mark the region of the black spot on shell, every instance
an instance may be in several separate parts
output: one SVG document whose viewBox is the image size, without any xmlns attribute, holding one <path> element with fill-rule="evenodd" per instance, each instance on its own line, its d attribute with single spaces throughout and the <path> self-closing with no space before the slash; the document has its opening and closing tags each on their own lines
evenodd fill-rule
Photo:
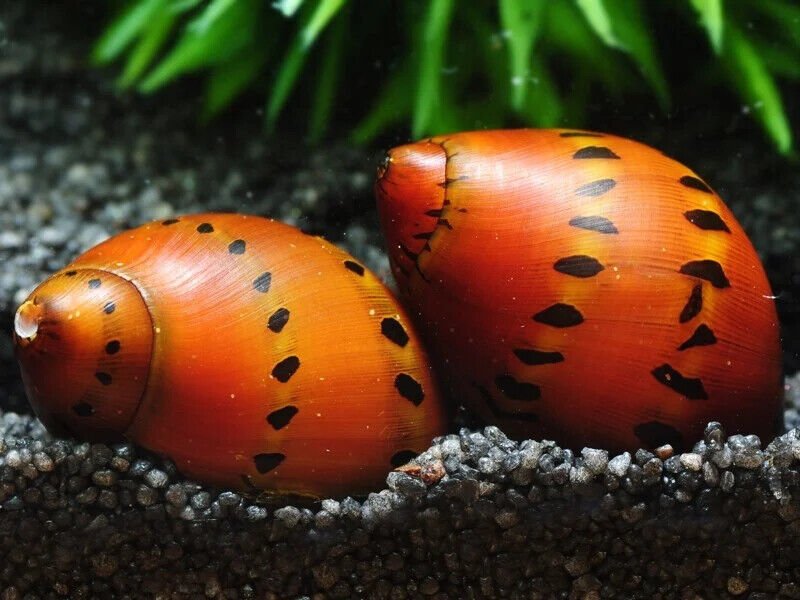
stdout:
<svg viewBox="0 0 800 600">
<path fill-rule="evenodd" d="M 416 261 L 418 257 L 418 254 L 408 249 L 408 247 L 401 243 L 399 246 L 401 250 L 406 256 L 408 258 L 412 261 Z"/>
<path fill-rule="evenodd" d="M 268 328 L 272 331 L 276 333 L 280 332 L 288 322 L 290 315 L 290 311 L 287 309 L 282 307 L 270 316 L 268 322 Z"/>
<path fill-rule="evenodd" d="M 294 374 L 298 369 L 300 365 L 300 359 L 296 356 L 289 356 L 276 364 L 272 371 L 272 376 L 282 383 L 286 383 Z"/>
<path fill-rule="evenodd" d="M 68 277 L 73 277 L 77 275 L 77 270 L 71 270 L 64 273 L 64 275 Z"/>
<path fill-rule="evenodd" d="M 439 187 L 447 188 L 451 184 L 461 181 L 469 180 L 469 177 L 465 175 L 462 175 L 457 177 L 446 177 L 444 184 L 438 183 Z M 458 156 L 458 153 L 452 153 L 448 158 L 448 160 L 453 157 Z M 450 205 L 450 200 L 445 198 L 444 205 Z"/>
<path fill-rule="evenodd" d="M 495 399 L 485 387 L 473 382 L 483 401 L 497 419 L 509 419 L 530 422 L 538 422 L 538 415 L 532 412 L 517 410 L 512 411 L 501 408 Z"/>
<path fill-rule="evenodd" d="M 708 397 L 701 380 L 698 378 L 687 378 L 668 364 L 664 364 L 652 370 L 652 375 L 661 383 L 690 400 L 706 400 Z"/>
<path fill-rule="evenodd" d="M 112 383 L 112 379 L 111 375 L 105 372 L 96 372 L 95 375 L 96 378 L 102 385 L 107 386 Z"/>
<path fill-rule="evenodd" d="M 424 213 L 426 216 L 438 218 L 440 217 L 443 211 L 443 209 L 433 209 L 429 210 Z"/>
<path fill-rule="evenodd" d="M 266 293 L 269 289 L 271 284 L 271 272 L 265 272 L 257 277 L 253 282 L 253 287 L 258 291 L 262 293 Z"/>
<path fill-rule="evenodd" d="M 718 214 L 712 211 L 698 209 L 696 210 L 687 211 L 683 214 L 687 220 L 699 228 L 704 230 L 721 231 L 730 233 L 730 229 Z"/>
<path fill-rule="evenodd" d="M 262 453 L 254 456 L 253 458 L 255 466 L 259 473 L 263 475 L 271 471 L 280 465 L 285 460 L 286 456 L 280 453 Z"/>
<path fill-rule="evenodd" d="M 394 385 L 399 392 L 401 396 L 410 401 L 416 406 L 420 405 L 424 399 L 424 392 L 421 384 L 408 374 L 404 373 L 399 373 L 395 379 Z"/>
<path fill-rule="evenodd" d="M 532 319 L 537 322 L 560 328 L 576 326 L 583 323 L 584 319 L 582 314 L 572 305 L 561 303 L 556 303 L 546 309 L 535 314 Z"/>
<path fill-rule="evenodd" d="M 353 261 L 349 260 L 345 260 L 344 265 L 347 269 L 360 276 L 364 276 L 365 270 L 363 266 Z"/>
<path fill-rule="evenodd" d="M 703 302 L 702 293 L 702 284 L 696 284 L 693 288 L 689 298 L 686 304 L 682 310 L 679 319 L 680 323 L 684 323 L 687 322 L 696 316 L 701 311 Z"/>
<path fill-rule="evenodd" d="M 644 448 L 656 448 L 665 444 L 669 444 L 676 449 L 682 448 L 683 444 L 683 435 L 674 427 L 658 421 L 648 421 L 650 422 L 641 423 L 633 427 L 634 434 L 639 438 Z"/>
<path fill-rule="evenodd" d="M 167 226 L 175 224 L 179 222 L 179 219 L 176 218 L 173 218 L 162 221 L 162 225 Z"/>
<path fill-rule="evenodd" d="M 621 158 L 610 149 L 606 147 L 596 146 L 589 146 L 580 149 L 573 155 L 573 159 L 618 159 Z"/>
<path fill-rule="evenodd" d="M 717 338 L 711 329 L 706 324 L 702 324 L 697 327 L 692 336 L 682 343 L 678 348 L 679 352 L 692 347 L 712 345 L 717 342 Z"/>
<path fill-rule="evenodd" d="M 114 302 L 110 301 L 104 305 L 103 309 L 104 313 L 109 314 L 113 313 L 116 309 L 116 305 Z"/>
<path fill-rule="evenodd" d="M 88 287 L 92 289 L 96 289 L 100 287 L 101 285 L 101 280 L 97 278 L 94 278 L 88 281 Z"/>
<path fill-rule="evenodd" d="M 394 318 L 388 317 L 382 320 L 381 325 L 381 333 L 391 341 L 401 347 L 405 347 L 410 338 L 400 322 Z"/>
<path fill-rule="evenodd" d="M 699 260 L 686 263 L 680 268 L 679 272 L 683 274 L 703 279 L 709 281 L 715 288 L 725 288 L 730 287 L 730 283 L 726 276 L 722 267 L 719 263 L 713 260 Z"/>
<path fill-rule="evenodd" d="M 413 235 L 413 239 L 424 240 L 429 240 L 432 236 L 434 232 L 432 231 L 427 231 L 429 232 L 424 232 Z"/>
<path fill-rule="evenodd" d="M 597 133 L 592 132 L 574 131 L 570 131 L 568 132 L 563 132 L 558 135 L 563 138 L 581 137 L 600 138 L 605 137 L 604 135 Z"/>
<path fill-rule="evenodd" d="M 280 409 L 278 409 L 270 413 L 266 418 L 270 425 L 276 430 L 284 428 L 299 411 L 297 407 L 292 405 L 288 405 Z"/>
<path fill-rule="evenodd" d="M 559 272 L 572 276 L 580 278 L 587 278 L 592 277 L 604 270 L 603 266 L 596 258 L 585 255 L 574 255 L 557 260 L 554 264 L 554 269 Z"/>
<path fill-rule="evenodd" d="M 121 345 L 118 340 L 112 340 L 107 343 L 105 348 L 105 352 L 110 355 L 116 354 L 120 349 Z"/>
<path fill-rule="evenodd" d="M 93 406 L 86 402 L 81 402 L 71 406 L 74 413 L 81 417 L 88 417 L 94 414 L 95 410 Z"/>
<path fill-rule="evenodd" d="M 679 179 L 680 183 L 686 187 L 701 191 L 709 194 L 713 193 L 711 189 L 704 182 L 698 178 L 693 176 L 684 176 Z"/>
<path fill-rule="evenodd" d="M 405 449 L 397 452 L 392 456 L 390 460 L 390 464 L 395 468 L 399 467 L 406 464 L 417 457 L 420 454 L 412 450 Z"/>
<path fill-rule="evenodd" d="M 499 390 L 508 398 L 512 400 L 525 401 L 533 401 L 539 399 L 541 395 L 540 387 L 531 383 L 519 381 L 509 374 L 503 374 L 496 377 L 495 383 Z"/>
<path fill-rule="evenodd" d="M 542 351 L 534 349 L 521 348 L 513 349 L 513 352 L 521 362 L 527 365 L 538 365 L 558 363 L 564 361 L 564 357 L 562 353 L 558 352 L 554 352 Z"/>
<path fill-rule="evenodd" d="M 437 225 L 444 225 L 447 229 L 452 230 L 453 230 L 453 226 L 451 224 L 448 219 L 443 218 L 439 218 L 437 222 Z"/>
<path fill-rule="evenodd" d="M 211 233 L 215 230 L 214 229 L 213 226 L 209 223 L 202 223 L 196 227 L 197 232 L 204 234 Z"/>
<path fill-rule="evenodd" d="M 590 182 L 581 186 L 574 191 L 577 196 L 596 197 L 605 194 L 616 186 L 616 181 L 612 179 L 608 178 L 606 179 L 602 179 Z"/>
<path fill-rule="evenodd" d="M 580 217 L 575 217 L 569 221 L 569 225 L 579 228 L 606 234 L 615 234 L 619 233 L 618 230 L 612 221 L 600 216 L 582 216 Z"/>
<path fill-rule="evenodd" d="M 246 242 L 241 239 L 237 239 L 230 243 L 228 247 L 229 253 L 236 255 L 241 255 L 245 253 L 246 249 Z"/>
</svg>

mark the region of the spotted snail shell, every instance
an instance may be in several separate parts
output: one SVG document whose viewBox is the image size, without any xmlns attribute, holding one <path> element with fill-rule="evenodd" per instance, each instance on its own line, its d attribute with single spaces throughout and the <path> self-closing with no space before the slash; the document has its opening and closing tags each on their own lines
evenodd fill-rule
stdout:
<svg viewBox="0 0 800 600">
<path fill-rule="evenodd" d="M 775 306 L 763 268 L 746 234 L 722 200 L 691 170 L 648 146 L 615 136 L 569 130 L 510 130 L 471 132 L 436 137 L 392 149 L 379 173 L 376 190 L 392 268 L 402 295 L 456 397 L 465 400 L 481 417 L 518 436 L 547 437 L 573 447 L 588 445 L 628 449 L 669 444 L 680 447 L 699 438 L 707 421 L 718 420 L 730 430 L 770 436 L 780 423 L 781 358 Z"/>
<path fill-rule="evenodd" d="M 432 437 L 441 433 L 445 424 L 437 390 L 424 352 L 405 313 L 374 275 L 337 247 L 280 223 L 257 217 L 229 214 L 203 214 L 147 224 L 120 234 L 91 249 L 36 288 L 15 314 L 15 339 L 26 390 L 36 412 L 51 431 L 90 440 L 128 439 L 172 459 L 185 475 L 222 486 L 320 496 L 360 493 L 379 487 L 389 471 L 429 446 Z"/>
</svg>

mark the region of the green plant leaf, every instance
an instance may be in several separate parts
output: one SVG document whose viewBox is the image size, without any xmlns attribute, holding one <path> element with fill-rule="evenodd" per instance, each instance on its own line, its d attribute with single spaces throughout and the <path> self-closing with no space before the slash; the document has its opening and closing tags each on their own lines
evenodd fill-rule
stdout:
<svg viewBox="0 0 800 600">
<path fill-rule="evenodd" d="M 531 66 L 533 80 L 529 92 L 524 113 L 528 122 L 539 127 L 552 127 L 559 124 L 563 115 L 563 104 L 556 86 L 546 66 L 540 60 L 533 58 Z"/>
<path fill-rule="evenodd" d="M 265 63 L 268 54 L 263 48 L 247 47 L 244 51 L 230 60 L 213 68 L 208 79 L 203 106 L 202 120 L 207 121 L 215 116 L 225 108 L 256 79 Z"/>
<path fill-rule="evenodd" d="M 260 0 L 238 0 L 228 6 L 226 10 L 209 25 L 208 29 L 200 31 L 190 23 L 184 28 L 183 34 L 170 52 L 152 71 L 139 86 L 139 90 L 145 93 L 153 92 L 168 82 L 185 73 L 224 62 L 250 44 L 257 26 Z M 214 3 L 205 9 L 210 11 Z M 202 13 L 197 19 L 204 18 Z"/>
<path fill-rule="evenodd" d="M 128 56 L 123 72 L 117 83 L 123 89 L 128 88 L 137 82 L 151 63 L 166 41 L 173 30 L 176 22 L 176 16 L 173 11 L 163 11 L 154 16 L 154 17 Z"/>
<path fill-rule="evenodd" d="M 542 49 L 554 64 L 564 65 L 572 72 L 571 79 L 584 79 L 603 82 L 607 93 L 618 96 L 625 87 L 631 85 L 632 79 L 619 54 L 610 49 L 595 35 L 572 1 L 560 0 L 549 0 L 544 24 L 545 30 L 542 36 Z"/>
<path fill-rule="evenodd" d="M 296 82 L 309 51 L 319 34 L 343 6 L 345 0 L 319 0 L 317 5 L 304 21 L 300 30 L 296 35 L 283 61 L 267 103 L 265 123 L 268 132 L 272 132 L 276 122 Z"/>
<path fill-rule="evenodd" d="M 441 78 L 448 32 L 453 12 L 454 0 L 431 0 L 422 23 L 422 34 L 417 40 L 415 51 L 419 61 L 415 103 L 412 116 L 412 134 L 414 138 L 420 137 L 428 131 L 440 106 L 441 90 Z"/>
<path fill-rule="evenodd" d="M 722 57 L 730 79 L 756 118 L 760 122 L 780 152 L 786 154 L 792 150 L 792 132 L 783 105 L 779 90 L 756 49 L 744 35 L 730 23 L 728 24 Z"/>
<path fill-rule="evenodd" d="M 181 13 L 185 12 L 194 8 L 206 0 L 173 0 L 168 4 L 168 8 L 172 13 L 177 15 Z"/>
<path fill-rule="evenodd" d="M 514 87 L 511 83 L 508 45 L 505 40 L 509 32 L 505 30 L 498 33 L 496 17 L 477 3 L 463 3 L 458 5 L 459 12 L 456 18 L 469 28 L 461 32 L 462 39 L 477 40 L 489 40 L 488 44 L 471 44 L 453 53 L 452 65 L 446 72 L 445 84 L 441 89 L 438 112 L 430 128 L 431 133 L 444 133 L 467 129 L 497 128 L 506 125 Z M 481 79 L 475 78 L 476 73 Z"/>
<path fill-rule="evenodd" d="M 304 28 L 301 35 L 303 45 L 306 50 L 313 44 L 320 33 L 330 21 L 343 7 L 345 0 L 319 0 L 317 8 L 312 14 L 307 24 Z"/>
<path fill-rule="evenodd" d="M 655 93 L 662 110 L 666 110 L 669 105 L 669 92 L 668 85 L 655 50 L 651 33 L 642 11 L 640 0 L 614 0 L 615 11 L 614 30 L 622 44 L 622 48 L 637 64 L 643 75 Z"/>
<path fill-rule="evenodd" d="M 321 139 L 327 130 L 333 108 L 341 72 L 344 53 L 345 39 L 344 35 L 348 21 L 344 13 L 340 18 L 333 21 L 329 30 L 326 34 L 327 38 L 322 56 L 322 62 L 317 87 L 312 106 L 309 128 L 309 141 L 314 144 Z"/>
<path fill-rule="evenodd" d="M 788 37 L 796 47 L 800 47 L 800 5 L 793 1 L 773 0 L 758 0 L 748 4 L 748 7 L 758 11 L 771 19 Z"/>
<path fill-rule="evenodd" d="M 529 82 L 531 76 L 530 67 L 531 53 L 540 29 L 542 11 L 545 7 L 544 1 L 536 0 L 529 2 L 522 0 L 499 0 L 499 9 L 501 25 L 507 34 L 508 59 L 511 78 L 512 100 L 512 105 L 515 109 L 520 110 L 526 98 Z"/>
<path fill-rule="evenodd" d="M 280 12 L 283 16 L 288 18 L 293 16 L 301 6 L 305 0 L 277 0 L 272 3 L 272 7 L 276 10 Z"/>
<path fill-rule="evenodd" d="M 778 43 L 773 40 L 767 41 L 760 39 L 751 38 L 751 42 L 755 45 L 760 56 L 765 66 L 773 75 L 794 80 L 800 79 L 800 52 L 794 51 L 785 44 Z"/>
<path fill-rule="evenodd" d="M 191 23 L 189 27 L 198 35 L 202 35 L 230 8 L 232 4 L 239 0 L 212 0 L 209 5 L 198 18 Z"/>
<path fill-rule="evenodd" d="M 722 50 L 723 35 L 724 29 L 724 17 L 722 0 L 690 0 L 692 6 L 698 14 L 700 21 L 706 32 L 712 47 L 716 54 L 720 54 Z"/>
<path fill-rule="evenodd" d="M 622 46 L 615 34 L 612 25 L 612 18 L 603 0 L 575 0 L 583 15 L 597 36 L 608 46 L 614 48 L 621 48 Z M 618 16 L 619 12 L 615 12 L 614 16 Z"/>
<path fill-rule="evenodd" d="M 92 55 L 92 61 L 101 64 L 109 62 L 117 58 L 120 54 L 149 24 L 153 16 L 163 7 L 162 0 L 135 0 L 134 2 L 130 2 L 126 9 L 108 26 L 95 45 Z"/>
<path fill-rule="evenodd" d="M 354 144 L 364 145 L 373 139 L 390 125 L 399 122 L 408 117 L 412 109 L 412 96 L 409 91 L 413 86 L 412 69 L 405 67 L 395 73 L 384 87 L 370 112 L 365 116 L 353 130 L 349 138 Z"/>
</svg>

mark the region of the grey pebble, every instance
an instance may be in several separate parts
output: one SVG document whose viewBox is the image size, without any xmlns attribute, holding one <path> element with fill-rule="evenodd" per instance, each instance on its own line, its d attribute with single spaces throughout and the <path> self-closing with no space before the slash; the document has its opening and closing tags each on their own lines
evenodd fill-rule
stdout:
<svg viewBox="0 0 800 600">
<path fill-rule="evenodd" d="M 168 482 L 168 478 L 167 474 L 163 471 L 158 469 L 151 469 L 145 474 L 144 479 L 146 483 L 150 486 L 154 488 L 162 488 L 166 486 Z"/>
<path fill-rule="evenodd" d="M 754 469 L 760 466 L 763 461 L 763 454 L 760 449 L 760 440 L 755 436 L 733 435 L 728 440 L 728 444 L 733 454 L 733 465 L 748 469 Z"/>
<path fill-rule="evenodd" d="M 92 481 L 97 485 L 104 487 L 109 487 L 114 485 L 117 479 L 117 474 L 112 471 L 103 469 L 105 470 L 99 470 L 92 473 Z"/>
<path fill-rule="evenodd" d="M 627 451 L 609 460 L 607 468 L 609 472 L 618 477 L 624 476 L 628 469 L 631 463 L 631 455 Z"/>
<path fill-rule="evenodd" d="M 173 506 L 180 508 L 186 505 L 188 500 L 188 495 L 184 487 L 180 484 L 172 484 L 167 489 L 164 495 L 165 499 Z"/>
<path fill-rule="evenodd" d="M 275 518 L 289 528 L 293 528 L 298 524 L 301 515 L 299 510 L 295 507 L 289 506 L 287 507 L 283 507 L 278 509 L 274 512 Z"/>
<path fill-rule="evenodd" d="M 420 479 L 401 472 L 394 471 L 389 473 L 386 481 L 389 488 L 393 490 L 411 497 L 418 497 L 424 495 L 427 489 L 425 485 Z"/>
<path fill-rule="evenodd" d="M 153 489 L 145 485 L 140 485 L 136 491 L 136 499 L 139 504 L 145 507 L 151 506 L 155 504 L 158 498 L 157 492 Z"/>
<path fill-rule="evenodd" d="M 696 472 L 701 470 L 703 465 L 702 455 L 695 453 L 684 453 L 679 456 L 679 459 L 682 465 L 688 469 L 688 470 Z"/>
<path fill-rule="evenodd" d="M 197 510 L 201 511 L 206 509 L 210 507 L 211 503 L 211 498 L 210 494 L 206 491 L 201 491 L 191 496 L 190 501 L 191 506 Z"/>
<path fill-rule="evenodd" d="M 721 489 L 726 492 L 730 492 L 734 488 L 735 482 L 735 477 L 733 472 L 729 471 L 724 471 L 721 476 L 720 485 Z"/>
<path fill-rule="evenodd" d="M 219 494 L 218 501 L 221 507 L 226 507 L 231 508 L 239 505 L 241 501 L 241 496 L 235 492 L 226 491 Z"/>
<path fill-rule="evenodd" d="M 593 474 L 598 475 L 603 473 L 608 465 L 609 458 L 609 454 L 607 450 L 587 448 L 581 450 L 581 455 L 585 462 L 585 465 Z"/>
<path fill-rule="evenodd" d="M 717 467 L 724 469 L 728 468 L 733 464 L 734 456 L 733 452 L 728 445 L 724 445 L 721 449 L 712 452 L 711 458 Z"/>
</svg>

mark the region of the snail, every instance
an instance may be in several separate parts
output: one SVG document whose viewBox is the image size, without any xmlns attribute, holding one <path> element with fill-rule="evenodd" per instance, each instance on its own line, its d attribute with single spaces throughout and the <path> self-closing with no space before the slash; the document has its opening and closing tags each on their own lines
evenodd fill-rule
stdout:
<svg viewBox="0 0 800 600">
<path fill-rule="evenodd" d="M 728 207 L 696 173 L 655 149 L 627 139 L 601 133 L 556 129 L 479 131 L 440 136 L 393 148 L 380 168 L 375 188 L 392 270 L 402 297 L 443 374 L 443 390 L 462 400 L 483 420 L 497 424 L 510 435 L 552 439 L 571 447 L 596 446 L 611 449 L 654 448 L 667 443 L 679 449 L 700 438 L 708 421 L 721 421 L 728 431 L 771 436 L 780 427 L 782 382 L 778 319 L 770 287 L 754 247 Z"/>
<path fill-rule="evenodd" d="M 150 223 L 119 234 L 94 247 L 38 286 L 15 314 L 14 337 L 25 388 L 35 412 L 51 432 L 86 440 L 129 440 L 171 459 L 184 475 L 218 486 L 316 497 L 363 493 L 380 485 L 391 468 L 406 463 L 444 431 L 444 412 L 424 351 L 409 319 L 379 279 L 353 258 L 322 239 L 306 235 L 287 225 L 258 217 L 234 214 L 200 214 Z"/>
</svg>

